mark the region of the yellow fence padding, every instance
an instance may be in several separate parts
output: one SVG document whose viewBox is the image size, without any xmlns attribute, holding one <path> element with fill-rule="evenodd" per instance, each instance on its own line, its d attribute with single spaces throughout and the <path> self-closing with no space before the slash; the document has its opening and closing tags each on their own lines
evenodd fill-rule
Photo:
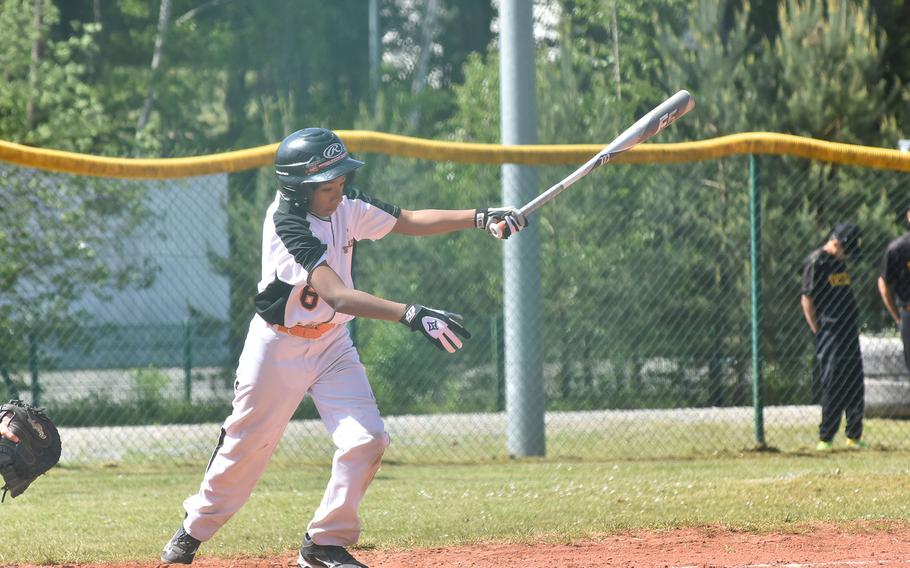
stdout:
<svg viewBox="0 0 910 568">
<path fill-rule="evenodd" d="M 63 151 L 40 149 L 0 140 L 0 160 L 27 167 L 56 172 L 99 177 L 134 179 L 169 179 L 247 170 L 260 167 L 271 163 L 277 144 L 250 149 L 195 157 L 152 159 L 115 158 L 95 156 Z"/>
<path fill-rule="evenodd" d="M 667 144 L 643 144 L 617 157 L 615 163 L 660 163 L 700 161 L 728 156 L 753 154 L 787 155 L 820 161 L 887 170 L 910 171 L 910 153 L 889 149 L 830 142 L 785 134 L 754 132 L 725 136 L 701 141 Z M 51 171 L 90 176 L 137 179 L 165 179 L 234 172 L 271 165 L 277 143 L 249 149 L 194 157 L 154 159 L 114 158 L 94 156 L 56 150 L 40 149 L 0 140 L 0 160 L 22 166 Z M 352 152 L 381 154 L 427 160 L 485 164 L 580 165 L 603 148 L 609 141 L 599 144 L 559 145 L 505 145 L 437 141 L 377 132 L 338 130 Z"/>
</svg>

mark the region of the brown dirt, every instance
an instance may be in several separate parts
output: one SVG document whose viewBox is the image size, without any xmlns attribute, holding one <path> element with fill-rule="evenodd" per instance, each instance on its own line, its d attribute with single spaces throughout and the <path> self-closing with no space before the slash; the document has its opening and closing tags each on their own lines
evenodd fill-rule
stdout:
<svg viewBox="0 0 910 568">
<path fill-rule="evenodd" d="M 844 527 L 825 525 L 798 528 L 792 533 L 759 534 L 730 531 L 718 528 L 705 528 L 619 534 L 565 544 L 486 544 L 458 547 L 445 547 L 402 551 L 354 550 L 357 557 L 372 568 L 476 568 L 509 567 L 532 568 L 597 568 L 601 567 L 656 568 L 769 568 L 881 568 L 910 567 L 910 525 L 899 523 L 860 523 Z M 280 557 L 225 560 L 201 557 L 193 564 L 194 568 L 284 568 L 295 565 L 295 557 L 285 555 Z M 160 566 L 155 563 L 133 563 L 129 564 L 102 564 L 64 565 L 73 568 L 115 568 Z M 30 565 L 8 565 L 17 568 L 37 568 Z"/>
</svg>

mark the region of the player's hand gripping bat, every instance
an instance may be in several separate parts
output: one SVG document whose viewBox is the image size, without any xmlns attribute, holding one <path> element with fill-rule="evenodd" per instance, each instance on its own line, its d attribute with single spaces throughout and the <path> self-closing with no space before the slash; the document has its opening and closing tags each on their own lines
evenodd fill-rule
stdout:
<svg viewBox="0 0 910 568">
<path fill-rule="evenodd" d="M 653 109 L 618 136 L 607 146 L 575 171 L 522 207 L 519 211 L 526 216 L 553 199 L 560 193 L 597 168 L 611 161 L 616 156 L 647 140 L 660 132 L 670 124 L 694 108 L 694 100 L 688 91 L 681 90 Z M 505 220 L 490 227 L 490 232 L 500 239 L 505 227 Z"/>
</svg>

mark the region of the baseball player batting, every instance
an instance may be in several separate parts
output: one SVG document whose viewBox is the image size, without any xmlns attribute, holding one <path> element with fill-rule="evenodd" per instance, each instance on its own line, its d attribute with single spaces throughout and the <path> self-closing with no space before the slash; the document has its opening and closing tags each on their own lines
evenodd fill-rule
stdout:
<svg viewBox="0 0 910 568">
<path fill-rule="evenodd" d="M 475 227 L 490 233 L 490 226 L 503 220 L 510 229 L 501 239 L 526 227 L 525 217 L 512 207 L 459 210 L 404 210 L 364 194 L 352 185 L 354 174 L 364 163 L 353 158 L 335 132 L 320 128 L 306 128 L 287 136 L 278 147 L 274 166 L 279 188 L 263 222 L 261 279 L 255 299 L 255 310 L 236 373 L 232 414 L 224 421 L 218 442 L 197 493 L 184 500 L 185 519 L 160 555 L 164 563 L 191 564 L 201 543 L 211 538 L 245 503 L 264 470 L 296 408 L 307 394 L 312 397 L 326 429 L 336 446 L 330 478 L 322 500 L 306 528 L 297 562 L 300 568 L 366 568 L 344 548 L 357 543 L 362 525 L 357 510 L 390 442 L 364 369 L 345 324 L 356 316 L 400 322 L 438 348 L 454 354 L 470 336 L 458 314 L 417 304 L 391 301 L 355 289 L 352 277 L 352 261 L 356 244 L 363 239 L 377 240 L 391 233 L 415 236 L 428 236 Z"/>
</svg>

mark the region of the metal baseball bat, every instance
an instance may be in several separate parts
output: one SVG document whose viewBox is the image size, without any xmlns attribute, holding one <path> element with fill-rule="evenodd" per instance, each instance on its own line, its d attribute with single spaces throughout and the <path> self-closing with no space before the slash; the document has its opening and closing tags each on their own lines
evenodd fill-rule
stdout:
<svg viewBox="0 0 910 568">
<path fill-rule="evenodd" d="M 613 160 L 614 157 L 649 139 L 663 130 L 670 124 L 690 111 L 694 106 L 694 100 L 688 91 L 680 90 L 642 117 L 618 136 L 608 145 L 584 164 L 565 178 L 539 195 L 520 209 L 521 214 L 528 215 L 553 199 L 560 193 L 597 168 Z M 505 225 L 504 220 L 490 228 L 495 235 L 499 236 Z"/>
</svg>

